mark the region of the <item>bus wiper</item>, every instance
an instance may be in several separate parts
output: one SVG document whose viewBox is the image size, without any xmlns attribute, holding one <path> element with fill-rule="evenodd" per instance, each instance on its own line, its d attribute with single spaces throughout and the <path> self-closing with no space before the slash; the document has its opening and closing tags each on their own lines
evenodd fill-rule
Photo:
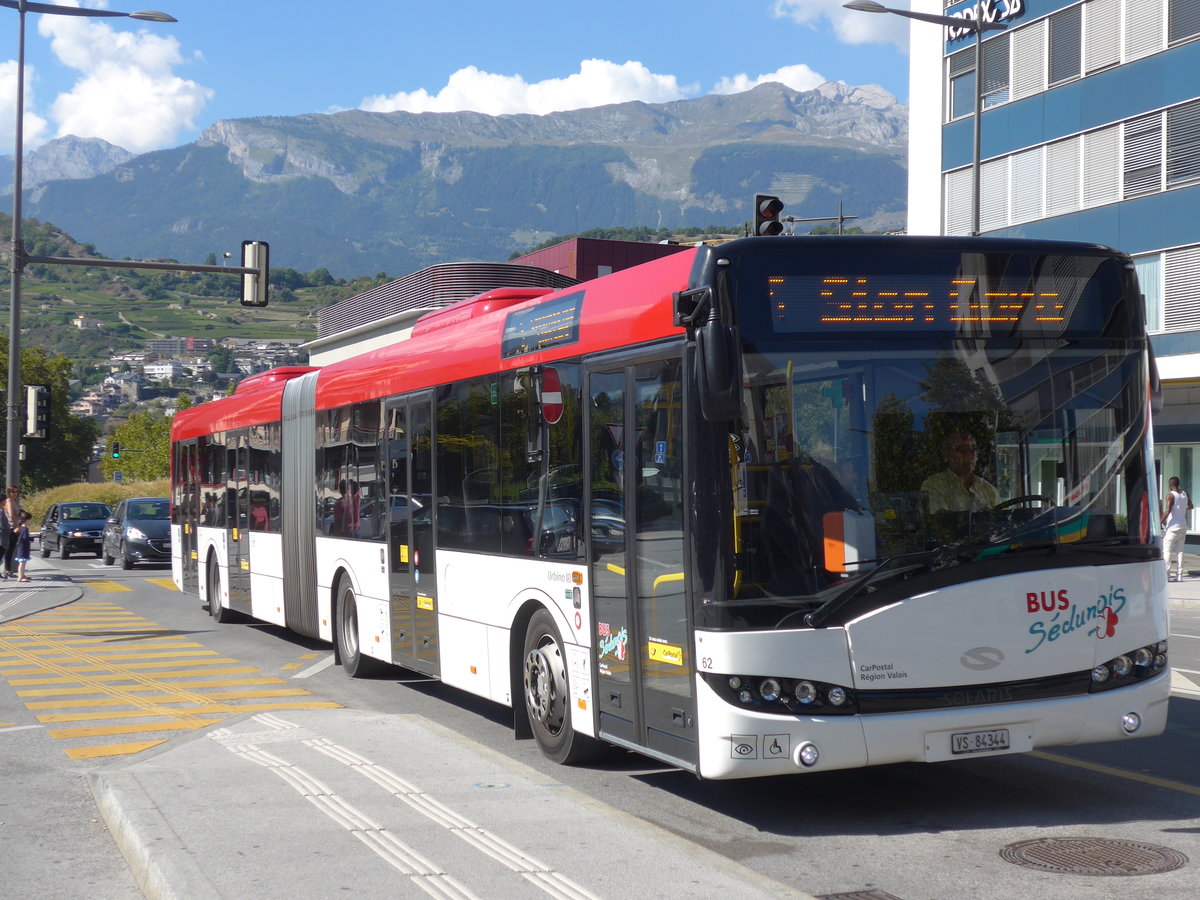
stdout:
<svg viewBox="0 0 1200 900">
<path fill-rule="evenodd" d="M 835 613 L 857 598 L 869 588 L 877 586 L 881 583 L 921 571 L 929 571 L 939 567 L 947 560 L 948 552 L 958 548 L 940 547 L 933 550 L 899 554 L 881 559 L 879 566 L 864 578 L 848 587 L 804 617 L 805 624 L 811 627 L 820 627 L 831 619 Z M 776 627 L 783 625 L 782 620 Z"/>
</svg>

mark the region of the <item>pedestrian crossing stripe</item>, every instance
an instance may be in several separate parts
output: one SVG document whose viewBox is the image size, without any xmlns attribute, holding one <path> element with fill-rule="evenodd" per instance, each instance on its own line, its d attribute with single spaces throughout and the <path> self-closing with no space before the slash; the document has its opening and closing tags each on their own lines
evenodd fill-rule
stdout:
<svg viewBox="0 0 1200 900">
<path fill-rule="evenodd" d="M 235 714 L 276 710 L 338 708 L 338 703 L 316 699 L 309 691 L 293 687 L 282 679 L 207 648 L 175 630 L 166 629 L 108 600 L 82 600 L 0 625 L 0 673 L 39 724 L 48 726 L 47 735 L 70 744 L 63 749 L 69 758 L 78 760 L 135 754 L 164 743 L 173 734 L 209 727 Z M 109 742 L 104 739 L 122 737 L 125 742 Z"/>
</svg>

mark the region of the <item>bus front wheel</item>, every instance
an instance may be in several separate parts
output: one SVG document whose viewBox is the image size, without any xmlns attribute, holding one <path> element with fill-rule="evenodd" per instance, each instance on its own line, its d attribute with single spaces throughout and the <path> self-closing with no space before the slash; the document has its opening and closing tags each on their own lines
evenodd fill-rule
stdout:
<svg viewBox="0 0 1200 900">
<path fill-rule="evenodd" d="M 545 609 L 540 609 L 532 617 L 527 628 L 523 655 L 522 678 L 525 706 L 532 732 L 543 754 L 554 761 L 563 764 L 577 763 L 594 756 L 600 745 L 595 740 L 575 732 L 570 721 L 569 684 L 566 658 L 562 641 L 552 617 Z"/>
<path fill-rule="evenodd" d="M 336 637 L 339 659 L 349 677 L 361 677 L 373 674 L 381 670 L 384 666 L 376 660 L 363 654 L 360 647 L 356 596 L 350 579 L 344 575 L 338 580 Z"/>
</svg>

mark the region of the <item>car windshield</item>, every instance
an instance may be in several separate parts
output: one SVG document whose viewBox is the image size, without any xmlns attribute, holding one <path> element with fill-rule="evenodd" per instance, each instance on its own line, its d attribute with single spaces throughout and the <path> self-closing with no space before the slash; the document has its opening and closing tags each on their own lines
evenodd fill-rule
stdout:
<svg viewBox="0 0 1200 900">
<path fill-rule="evenodd" d="M 126 518 L 132 520 L 155 520 L 168 518 L 169 512 L 169 501 L 165 499 L 157 500 L 140 501 L 132 503 L 128 506 Z"/>
<path fill-rule="evenodd" d="M 97 520 L 107 518 L 110 514 L 110 510 L 107 505 L 96 503 L 91 504 L 77 504 L 62 506 L 62 518 L 69 521 L 76 520 Z"/>
</svg>

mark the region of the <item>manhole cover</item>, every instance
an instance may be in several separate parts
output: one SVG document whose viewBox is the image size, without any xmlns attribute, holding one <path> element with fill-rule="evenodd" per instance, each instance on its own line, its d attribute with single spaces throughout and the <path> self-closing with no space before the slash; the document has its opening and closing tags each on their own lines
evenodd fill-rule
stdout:
<svg viewBox="0 0 1200 900">
<path fill-rule="evenodd" d="M 1189 862 L 1188 856 L 1169 848 L 1142 842 L 1127 840 L 1077 837 L 1035 839 L 1013 843 L 1002 848 L 999 855 L 1005 860 L 1030 869 L 1064 874 L 1106 876 L 1144 875 L 1162 873 L 1180 868 Z"/>
</svg>

